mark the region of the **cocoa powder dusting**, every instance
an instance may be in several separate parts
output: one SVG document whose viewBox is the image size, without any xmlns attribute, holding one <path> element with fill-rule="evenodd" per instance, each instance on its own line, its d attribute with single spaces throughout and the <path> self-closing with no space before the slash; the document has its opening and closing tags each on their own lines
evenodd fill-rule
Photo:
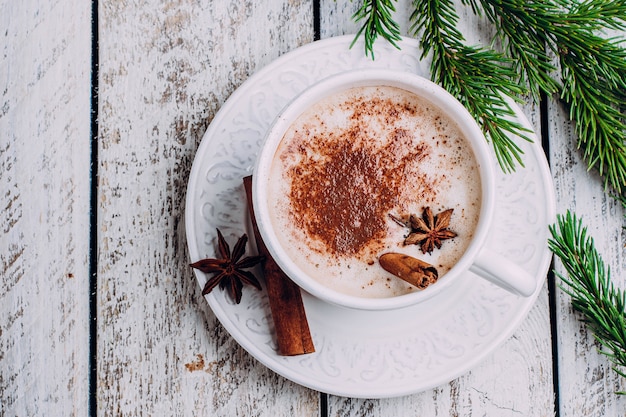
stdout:
<svg viewBox="0 0 626 417">
<path fill-rule="evenodd" d="M 298 154 L 300 162 L 288 173 L 291 184 L 290 200 L 293 219 L 297 227 L 302 229 L 310 239 L 320 241 L 327 254 L 353 256 L 364 252 L 373 253 L 380 249 L 377 244 L 384 239 L 386 232 L 385 217 L 403 199 L 404 185 L 408 178 L 416 182 L 413 166 L 428 155 L 430 148 L 425 145 L 415 146 L 411 132 L 401 129 L 395 129 L 382 138 L 375 127 L 377 123 L 387 123 L 399 113 L 408 111 L 406 103 L 379 99 L 367 102 L 358 97 L 344 104 L 354 110 L 345 129 L 324 135 L 316 135 L 302 146 L 292 147 L 290 151 Z M 420 178 L 426 193 L 433 194 L 432 187 L 425 178 Z"/>
</svg>

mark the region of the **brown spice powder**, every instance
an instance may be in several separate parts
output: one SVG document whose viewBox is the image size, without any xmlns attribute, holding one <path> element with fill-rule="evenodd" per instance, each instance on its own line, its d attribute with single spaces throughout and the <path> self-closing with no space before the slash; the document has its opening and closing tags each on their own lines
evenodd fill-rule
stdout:
<svg viewBox="0 0 626 417">
<path fill-rule="evenodd" d="M 345 129 L 311 137 L 290 150 L 299 154 L 300 161 L 289 173 L 291 188 L 290 199 L 293 219 L 297 227 L 305 231 L 309 238 L 320 242 L 328 255 L 350 256 L 375 253 L 379 250 L 386 233 L 385 217 L 403 200 L 407 181 L 421 181 L 424 193 L 433 194 L 435 187 L 424 178 L 415 178 L 414 165 L 427 156 L 430 149 L 427 145 L 415 146 L 412 133 L 399 128 L 391 131 L 385 138 L 381 138 L 379 133 L 368 129 L 373 124 L 364 121 L 375 119 L 384 124 L 396 119 L 399 113 L 415 111 L 405 103 L 399 103 L 389 99 L 379 99 L 368 101 L 356 98 L 353 103 L 346 102 L 345 106 L 354 109 Z M 413 201 L 420 196 L 412 196 Z"/>
</svg>

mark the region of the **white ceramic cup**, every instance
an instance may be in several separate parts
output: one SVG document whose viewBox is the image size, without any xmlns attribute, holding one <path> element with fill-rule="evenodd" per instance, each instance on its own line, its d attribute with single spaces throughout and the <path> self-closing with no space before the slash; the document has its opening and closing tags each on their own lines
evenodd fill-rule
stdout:
<svg viewBox="0 0 626 417">
<path fill-rule="evenodd" d="M 270 253 L 282 270 L 300 287 L 314 296 L 331 303 L 357 309 L 380 310 L 405 307 L 427 299 L 451 287 L 471 271 L 505 289 L 520 296 L 530 296 L 536 291 L 537 280 L 516 264 L 498 254 L 485 245 L 487 234 L 492 224 L 495 202 L 495 165 L 490 148 L 479 126 L 463 105 L 445 90 L 429 80 L 413 74 L 388 70 L 354 70 L 329 77 L 311 86 L 288 103 L 269 128 L 257 160 L 253 176 L 253 205 L 259 231 Z M 472 147 L 480 173 L 482 192 L 481 209 L 474 235 L 468 247 L 457 263 L 436 282 L 423 290 L 386 298 L 367 298 L 344 294 L 325 286 L 301 270 L 282 247 L 276 235 L 282 231 L 273 228 L 268 205 L 267 193 L 268 183 L 273 181 L 270 172 L 275 153 L 287 129 L 306 109 L 328 96 L 349 88 L 379 85 L 397 87 L 406 90 L 424 98 L 437 106 L 449 117 L 455 121 Z"/>
</svg>

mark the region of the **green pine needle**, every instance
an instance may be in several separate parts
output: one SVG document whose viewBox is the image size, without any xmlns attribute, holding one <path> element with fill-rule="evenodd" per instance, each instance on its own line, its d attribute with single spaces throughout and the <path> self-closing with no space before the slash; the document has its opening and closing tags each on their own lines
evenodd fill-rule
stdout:
<svg viewBox="0 0 626 417">
<path fill-rule="evenodd" d="M 559 5 L 545 1 L 535 2 L 530 1 L 521 2 L 517 0 L 463 0 L 463 2 L 470 5 L 475 14 L 485 16 L 494 26 L 497 30 L 496 38 L 500 39 L 507 54 L 514 62 L 515 79 L 520 83 L 528 85 L 534 99 L 539 101 L 541 93 L 553 94 L 559 91 L 559 85 L 552 75 L 556 70 L 551 63 L 546 49 L 547 35 L 545 29 L 550 24 L 545 17 L 558 13 Z"/>
<path fill-rule="evenodd" d="M 567 273 L 567 277 L 556 273 L 563 283 L 561 287 L 571 298 L 574 309 L 582 314 L 584 322 L 593 331 L 595 339 L 601 344 L 602 348 L 600 352 L 608 357 L 614 365 L 613 369 L 622 377 L 626 377 L 624 370 L 626 366 L 626 292 L 616 289 L 611 281 L 609 268 L 604 263 L 596 249 L 592 238 L 587 235 L 587 228 L 582 226 L 582 221 L 568 211 L 564 216 L 558 216 L 556 224 L 549 227 L 552 237 L 548 242 L 551 250 L 561 261 Z"/>
<path fill-rule="evenodd" d="M 515 60 L 520 82 L 527 82 L 535 99 L 539 99 L 541 92 L 549 95 L 560 91 L 561 100 L 570 108 L 570 119 L 575 122 L 575 130 L 578 136 L 578 147 L 583 148 L 583 155 L 590 169 L 595 167 L 605 179 L 605 187 L 613 189 L 617 194 L 621 194 L 626 186 L 626 127 L 624 113 L 626 106 L 626 51 L 622 39 L 609 39 L 599 36 L 597 32 L 625 29 L 626 7 L 625 2 L 608 2 L 604 0 L 589 0 L 581 2 L 562 0 L 529 0 L 522 2 L 515 0 L 466 0 L 477 13 L 482 13 L 498 28 L 498 35 L 506 46 L 508 55 Z M 550 51 L 557 59 L 560 70 L 560 78 L 555 66 L 550 63 L 546 51 Z"/>
<path fill-rule="evenodd" d="M 591 36 L 586 37 L 588 44 L 573 44 L 561 54 L 560 59 L 564 84 L 561 97 L 570 106 L 570 118 L 576 122 L 575 127 L 578 138 L 578 147 L 583 149 L 583 155 L 589 167 L 596 168 L 604 178 L 606 188 L 611 188 L 618 194 L 622 194 L 626 185 L 626 127 L 624 113 L 626 106 L 626 51 L 613 41 Z"/>
<path fill-rule="evenodd" d="M 355 22 L 363 21 L 362 25 L 354 39 L 351 45 L 351 48 L 361 35 L 364 37 L 365 54 L 370 56 L 374 59 L 374 45 L 379 35 L 398 48 L 397 42 L 401 40 L 400 28 L 398 23 L 392 18 L 395 11 L 394 0 L 364 0 L 360 8 L 352 17 Z"/>
</svg>

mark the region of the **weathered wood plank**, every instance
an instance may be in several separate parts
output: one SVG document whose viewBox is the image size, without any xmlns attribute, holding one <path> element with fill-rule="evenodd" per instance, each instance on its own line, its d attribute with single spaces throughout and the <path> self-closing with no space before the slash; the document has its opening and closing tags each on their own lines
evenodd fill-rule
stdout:
<svg viewBox="0 0 626 417">
<path fill-rule="evenodd" d="M 91 31 L 89 2 L 69 0 L 18 2 L 2 0 L 0 4 L 0 188 L 0 365 L 0 414 L 8 416 L 44 416 L 49 415 L 86 416 L 88 404 L 89 324 L 89 279 L 88 268 L 90 141 L 90 93 Z"/>
<path fill-rule="evenodd" d="M 603 183 L 596 171 L 588 171 L 586 162 L 582 158 L 582 150 L 577 149 L 574 127 L 568 120 L 567 111 L 561 103 L 552 99 L 549 108 L 549 128 L 552 169 L 556 188 L 557 206 L 558 213 L 564 214 L 568 209 L 582 219 L 605 262 L 611 269 L 612 280 L 618 288 L 626 288 L 624 248 L 624 210 L 603 191 Z M 557 292 L 557 324 L 560 412 L 562 417 L 587 416 L 614 416 L 623 415 L 626 408 L 626 397 L 614 393 L 626 390 L 626 381 L 613 372 L 609 359 L 597 352 L 600 347 L 589 330 L 581 321 L 582 316 L 572 310 L 570 299 L 560 288 Z M 566 272 L 558 260 L 555 269 L 562 274 Z"/>
<path fill-rule="evenodd" d="M 312 4 L 305 0 L 223 1 L 167 1 L 147 0 L 134 2 L 116 1 L 100 2 L 100 109 L 99 255 L 98 374 L 99 415 L 225 415 L 318 416 L 318 393 L 303 388 L 274 374 L 251 357 L 223 329 L 209 309 L 188 264 L 183 218 L 187 179 L 198 143 L 218 108 L 247 77 L 281 54 L 313 39 Z"/>
<path fill-rule="evenodd" d="M 530 416 L 547 416 L 553 414 L 554 406 L 552 372 L 549 306 L 547 290 L 545 285 L 535 305 L 513 336 L 489 358 L 466 375 L 433 390 L 401 398 L 381 400 L 362 400 L 333 397 L 329 398 L 329 416 L 441 415 L 461 416 L 465 415 Z M 336 2 L 322 0 L 321 31 L 322 38 L 357 32 L 359 26 L 350 19 L 361 2 Z M 468 9 L 457 2 L 460 16 L 460 27 L 470 43 L 488 43 L 492 34 L 491 27 L 475 17 Z M 396 5 L 396 15 L 404 34 L 408 33 L 411 1 L 399 1 Z M 529 103 L 523 110 L 539 133 L 540 119 L 539 107 Z"/>
</svg>

